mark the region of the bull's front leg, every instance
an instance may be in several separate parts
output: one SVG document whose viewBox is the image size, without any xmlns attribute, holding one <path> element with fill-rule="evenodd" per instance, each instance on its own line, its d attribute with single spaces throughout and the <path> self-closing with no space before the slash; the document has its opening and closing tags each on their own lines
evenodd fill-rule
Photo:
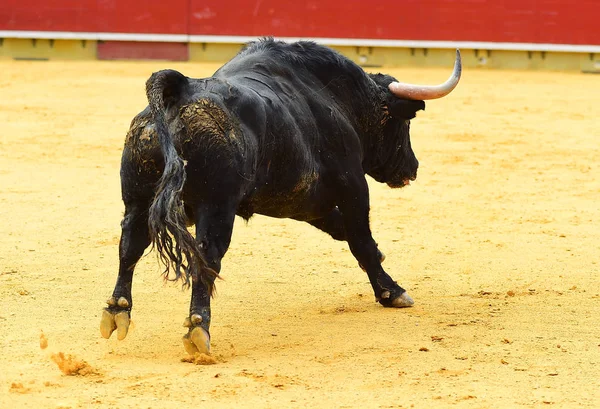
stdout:
<svg viewBox="0 0 600 409">
<path fill-rule="evenodd" d="M 340 211 L 337 207 L 324 217 L 308 221 L 308 223 L 328 234 L 335 240 L 342 241 L 347 241 L 347 236 L 342 213 Z M 378 257 L 381 263 L 385 260 L 385 256 L 378 248 Z M 359 263 L 360 268 L 364 271 L 367 270 Z"/>
<path fill-rule="evenodd" d="M 348 243 L 351 251 L 361 267 L 366 270 L 376 298 L 384 307 L 407 307 L 412 306 L 414 302 L 404 289 L 397 284 L 381 267 L 382 257 L 372 236 L 369 224 L 369 195 L 367 182 L 363 174 L 350 174 L 339 183 L 339 196 L 340 200 L 339 207 L 342 215 Z"/>
<path fill-rule="evenodd" d="M 202 251 L 208 267 L 218 274 L 221 270 L 221 261 L 227 251 L 230 244 L 235 216 L 235 206 L 231 204 L 207 204 L 196 207 L 196 240 Z M 184 326 L 188 328 L 188 332 L 183 338 L 183 343 L 187 352 L 192 355 L 196 353 L 210 353 L 210 326 L 211 320 L 210 291 L 216 275 L 204 275 L 203 279 L 194 278 L 192 284 L 192 292 L 189 315 L 184 322 Z"/>
<path fill-rule="evenodd" d="M 148 220 L 147 203 L 128 203 L 126 207 L 125 215 L 121 224 L 122 232 L 119 247 L 119 271 L 116 284 L 111 297 L 107 301 L 108 307 L 104 309 L 101 320 L 100 329 L 102 336 L 108 339 L 116 329 L 119 341 L 125 338 L 129 328 L 132 304 L 132 279 L 135 266 L 150 243 Z"/>
</svg>

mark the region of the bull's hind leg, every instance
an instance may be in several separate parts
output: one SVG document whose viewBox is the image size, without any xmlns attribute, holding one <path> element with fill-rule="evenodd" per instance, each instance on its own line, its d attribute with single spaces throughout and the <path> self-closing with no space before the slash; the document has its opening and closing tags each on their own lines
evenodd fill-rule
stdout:
<svg viewBox="0 0 600 409">
<path fill-rule="evenodd" d="M 218 274 L 221 269 L 221 261 L 229 247 L 234 223 L 236 206 L 229 203 L 222 204 L 212 203 L 198 206 L 196 210 L 196 239 L 202 251 L 209 268 Z M 215 276 L 204 277 L 204 280 L 194 279 L 192 285 L 192 292 L 189 315 L 184 322 L 184 326 L 189 328 L 188 332 L 183 338 L 184 347 L 189 354 L 210 352 L 210 335 L 209 331 L 211 319 L 210 298 L 209 288 L 213 283 Z"/>
<path fill-rule="evenodd" d="M 342 241 L 347 241 L 347 236 L 344 224 L 343 216 L 338 207 L 336 207 L 326 216 L 321 218 L 308 221 L 308 223 L 328 234 L 335 240 Z M 378 256 L 381 263 L 385 260 L 385 256 L 378 248 Z M 367 270 L 359 263 L 359 266 L 365 271 Z"/>
<path fill-rule="evenodd" d="M 366 271 L 375 294 L 376 299 L 385 307 L 407 307 L 413 305 L 413 301 L 403 288 L 398 285 L 383 269 L 381 265 L 381 255 L 373 238 L 369 224 L 369 195 L 367 182 L 363 174 L 350 175 L 339 183 L 339 208 L 342 215 L 348 243 L 351 251 L 359 263 Z"/>
<path fill-rule="evenodd" d="M 115 329 L 119 340 L 124 339 L 128 332 L 130 321 L 130 314 L 132 306 L 132 279 L 135 266 L 150 243 L 148 223 L 147 203 L 128 203 L 126 207 L 125 215 L 121 223 L 122 231 L 119 247 L 119 271 L 116 284 L 111 297 L 107 301 L 108 307 L 103 311 L 100 328 L 102 336 L 108 339 Z"/>
</svg>

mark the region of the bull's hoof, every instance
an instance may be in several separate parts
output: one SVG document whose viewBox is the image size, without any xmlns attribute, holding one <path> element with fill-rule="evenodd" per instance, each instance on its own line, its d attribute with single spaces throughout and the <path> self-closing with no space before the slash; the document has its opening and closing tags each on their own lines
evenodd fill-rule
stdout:
<svg viewBox="0 0 600 409">
<path fill-rule="evenodd" d="M 414 300 L 409 296 L 407 292 L 404 292 L 398 297 L 392 300 L 392 307 L 399 308 L 401 308 L 410 307 L 414 305 Z"/>
<path fill-rule="evenodd" d="M 414 300 L 410 297 L 406 291 L 405 291 L 398 296 L 394 297 L 390 291 L 384 291 L 381 296 L 378 300 L 384 307 L 401 308 L 412 307 L 414 304 Z"/>
<path fill-rule="evenodd" d="M 210 352 L 210 336 L 206 330 L 198 326 L 192 327 L 189 331 L 182 339 L 184 347 L 187 353 L 193 356 L 198 353 L 209 354 Z"/>
<path fill-rule="evenodd" d="M 118 340 L 123 340 L 127 335 L 131 323 L 129 311 L 122 309 L 125 308 L 129 308 L 130 304 L 123 296 L 116 300 L 112 296 L 106 303 L 110 306 L 104 310 L 101 318 L 100 329 L 101 335 L 108 340 L 116 329 Z"/>
</svg>

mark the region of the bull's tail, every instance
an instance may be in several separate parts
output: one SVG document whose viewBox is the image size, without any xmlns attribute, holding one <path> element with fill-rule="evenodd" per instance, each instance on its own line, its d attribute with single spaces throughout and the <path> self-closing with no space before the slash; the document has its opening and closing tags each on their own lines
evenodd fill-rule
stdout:
<svg viewBox="0 0 600 409">
<path fill-rule="evenodd" d="M 160 260 L 165 266 L 164 274 L 166 279 L 174 281 L 182 279 L 184 286 L 190 286 L 190 278 L 202 280 L 211 293 L 215 272 L 208 267 L 193 236 L 186 230 L 186 217 L 183 202 L 181 196 L 186 181 L 185 162 L 178 154 L 168 128 L 165 116 L 167 109 L 172 106 L 177 106 L 181 96 L 185 94 L 188 84 L 188 79 L 179 72 L 171 70 L 164 70 L 153 74 L 146 83 L 146 92 L 164 160 L 164 170 L 156 189 L 154 199 L 149 209 L 149 227 L 153 248 L 156 248 Z"/>
</svg>

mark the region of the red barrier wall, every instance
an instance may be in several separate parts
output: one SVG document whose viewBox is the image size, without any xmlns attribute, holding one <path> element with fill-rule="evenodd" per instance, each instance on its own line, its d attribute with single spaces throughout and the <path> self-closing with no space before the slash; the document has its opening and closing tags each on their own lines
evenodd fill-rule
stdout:
<svg viewBox="0 0 600 409">
<path fill-rule="evenodd" d="M 188 61 L 189 57 L 189 48 L 187 43 L 167 42 L 113 41 L 107 41 L 103 42 L 99 42 L 97 46 L 97 58 L 101 60 L 129 59 L 144 60 L 151 60 Z"/>
<path fill-rule="evenodd" d="M 302 37 L 425 40 L 514 42 L 572 44 L 600 44 L 600 0 L 506 0 L 502 1 L 486 0 L 339 0 L 299 2 L 292 6 L 277 0 L 251 1 L 191 0 L 190 34 L 249 35 L 255 36 L 271 34 L 277 36 Z M 203 11 L 199 15 L 193 12 L 199 10 Z"/>
<path fill-rule="evenodd" d="M 600 45 L 600 1 L 594 0 L 396 0 L 316 0 L 294 3 L 277 0 L 129 0 L 1 0 L 0 13 L 0 30 L 58 31 L 214 35 L 297 37 L 421 40 L 513 42 Z"/>
<path fill-rule="evenodd" d="M 66 32 L 156 33 L 165 34 L 188 34 L 188 20 L 190 1 L 186 0 L 36 0 L 0 0 L 0 30 L 55 31 Z"/>
</svg>

